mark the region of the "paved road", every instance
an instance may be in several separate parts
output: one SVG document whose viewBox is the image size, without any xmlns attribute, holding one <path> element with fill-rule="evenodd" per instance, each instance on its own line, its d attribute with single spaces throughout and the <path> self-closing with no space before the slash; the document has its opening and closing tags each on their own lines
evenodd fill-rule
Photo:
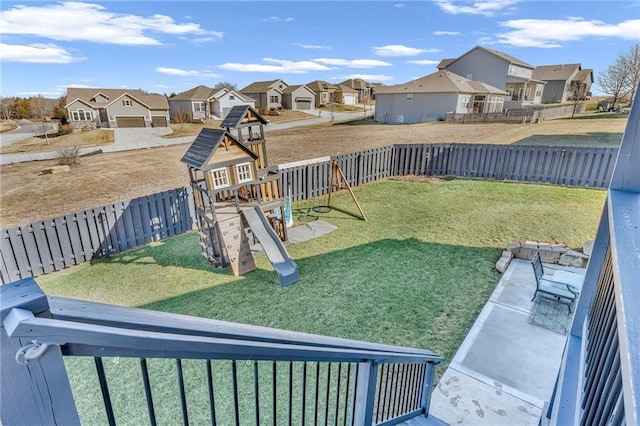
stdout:
<svg viewBox="0 0 640 426">
<path fill-rule="evenodd" d="M 112 152 L 152 148 L 193 142 L 195 135 L 171 138 L 163 138 L 163 136 L 172 132 L 171 128 L 120 129 L 114 129 L 114 144 L 101 146 L 102 152 Z M 321 117 L 317 110 L 311 110 L 311 114 L 318 115 L 318 117 L 281 123 L 270 123 L 265 128 L 265 133 L 278 130 L 332 121 L 343 121 L 364 118 L 364 112 L 334 112 L 333 115 L 323 110 Z M 12 154 L 0 155 L 0 165 L 59 158 L 56 151 L 47 152 Z M 98 148 L 89 148 L 81 150 L 81 154 L 94 151 Z M 372 116 L 374 111 L 369 109 L 365 115 Z M 6 133 L 1 137 L 4 141 L 4 136 L 12 133 Z"/>
<path fill-rule="evenodd" d="M 32 136 L 43 133 L 43 127 L 42 123 L 36 123 L 26 120 L 22 120 L 16 123 L 19 127 L 11 131 L 0 134 L 0 147 L 5 146 L 20 140 L 32 137 Z M 47 131 L 56 130 L 56 125 L 52 123 L 46 123 Z"/>
</svg>

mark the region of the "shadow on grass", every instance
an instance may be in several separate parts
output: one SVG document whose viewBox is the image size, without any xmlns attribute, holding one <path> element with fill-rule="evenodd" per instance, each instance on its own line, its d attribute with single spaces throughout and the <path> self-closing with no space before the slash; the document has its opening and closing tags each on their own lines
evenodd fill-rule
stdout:
<svg viewBox="0 0 640 426">
<path fill-rule="evenodd" d="M 587 133 L 583 135 L 533 135 L 520 140 L 512 144 L 519 145 L 554 146 L 578 146 L 601 147 L 615 147 L 619 146 L 622 138 L 623 133 L 610 133 L 598 132 L 596 133 Z"/>
<path fill-rule="evenodd" d="M 143 305 L 144 308 L 312 333 L 429 349 L 450 358 L 461 343 L 476 317 L 488 299 L 499 278 L 494 266 L 500 250 L 492 248 L 464 247 L 427 243 L 412 238 L 401 240 L 387 239 L 319 255 L 294 258 L 300 270 L 300 282 L 288 287 L 281 287 L 264 254 L 256 256 L 258 269 L 233 282 L 222 283 Z M 180 259 L 162 254 L 157 259 L 180 266 L 184 264 Z M 187 256 L 200 256 L 194 247 Z M 288 246 L 292 253 L 302 243 Z M 210 272 L 225 273 L 210 267 Z"/>
</svg>

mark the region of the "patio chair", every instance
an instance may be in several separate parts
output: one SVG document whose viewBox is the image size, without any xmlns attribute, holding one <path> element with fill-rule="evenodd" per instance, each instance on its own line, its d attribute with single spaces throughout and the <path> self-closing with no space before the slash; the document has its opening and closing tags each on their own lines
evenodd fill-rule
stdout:
<svg viewBox="0 0 640 426">
<path fill-rule="evenodd" d="M 582 275 L 566 271 L 557 270 L 552 274 L 546 274 L 541 259 L 540 254 L 536 253 L 531 263 L 533 268 L 536 281 L 536 290 L 532 299 L 533 302 L 538 295 L 545 295 L 549 296 L 556 301 L 567 305 L 570 313 L 572 312 L 572 305 L 577 298 L 581 290 L 584 278 Z"/>
</svg>

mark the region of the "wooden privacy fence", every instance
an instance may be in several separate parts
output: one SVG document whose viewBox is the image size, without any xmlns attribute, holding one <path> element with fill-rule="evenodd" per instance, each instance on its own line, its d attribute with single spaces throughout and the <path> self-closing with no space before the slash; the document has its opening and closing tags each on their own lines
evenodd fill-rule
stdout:
<svg viewBox="0 0 640 426">
<path fill-rule="evenodd" d="M 618 148 L 561 147 L 513 145 L 439 144 L 414 144 L 389 146 L 281 166 L 284 195 L 290 194 L 294 202 L 328 194 L 333 160 L 337 162 L 352 187 L 394 176 L 419 175 L 484 178 L 598 188 L 607 188 L 617 156 Z M 194 210 L 190 187 L 168 191 L 3 230 L 0 241 L 0 273 L 3 283 L 49 273 L 99 257 L 108 256 L 158 240 L 192 230 Z"/>
<path fill-rule="evenodd" d="M 415 175 L 468 177 L 556 184 L 560 185 L 604 188 L 608 186 L 617 156 L 618 148 L 568 147 L 510 145 L 446 144 L 431 144 L 429 145 L 395 145 L 392 170 L 395 176 Z"/>
<path fill-rule="evenodd" d="M 190 231 L 193 225 L 190 188 L 179 188 L 160 193 L 90 209 L 54 218 L 42 220 L 25 225 L 2 230 L 0 245 L 0 272 L 2 283 L 6 283 L 29 277 L 34 277 L 59 270 L 97 258 L 112 255 L 128 249 L 142 246 L 148 243 Z"/>
</svg>

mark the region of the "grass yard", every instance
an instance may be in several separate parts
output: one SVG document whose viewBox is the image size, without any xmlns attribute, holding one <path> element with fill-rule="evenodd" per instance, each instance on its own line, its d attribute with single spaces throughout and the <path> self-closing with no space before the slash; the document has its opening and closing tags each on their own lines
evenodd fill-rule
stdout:
<svg viewBox="0 0 640 426">
<path fill-rule="evenodd" d="M 288 246 L 289 252 L 299 266 L 301 280 L 291 287 L 281 288 L 266 255 L 257 256 L 258 271 L 236 278 L 228 271 L 211 268 L 201 254 L 195 233 L 185 234 L 110 258 L 38 278 L 38 282 L 48 294 L 334 336 L 429 349 L 451 359 L 499 280 L 494 264 L 508 242 L 526 240 L 562 242 L 575 249 L 594 236 L 605 196 L 605 191 L 544 185 L 458 179 L 426 179 L 422 181 L 387 180 L 359 187 L 355 191 L 369 221 L 364 222 L 337 211 L 314 214 L 338 226 L 338 230 L 315 240 Z M 92 360 L 67 360 L 84 423 L 104 422 Z M 114 359 L 106 366 L 110 381 L 125 388 L 124 395 L 115 399 L 116 412 L 127 410 L 126 418 L 133 424 L 146 416 L 144 407 L 130 408 L 131 398 L 142 404 L 140 381 L 127 380 L 122 368 L 140 368 L 131 361 Z M 175 372 L 170 361 L 158 361 L 151 370 L 171 383 L 160 381 L 158 393 L 175 393 Z M 186 391 L 194 413 L 201 409 L 206 422 L 207 410 L 197 386 Z M 171 423 L 181 421 L 178 402 L 161 408 L 165 420 Z M 338 207 L 356 212 L 348 193 L 342 193 L 332 199 Z M 293 213 L 305 211 L 321 199 L 296 205 Z"/>
<path fill-rule="evenodd" d="M 107 129 L 95 129 L 97 130 L 84 131 L 56 137 L 49 137 L 48 140 L 42 137 L 30 137 L 15 142 L 0 148 L 0 154 L 30 153 L 37 152 L 55 151 L 59 149 L 71 146 L 92 147 L 98 147 L 102 145 L 110 144 L 114 142 L 114 131 Z"/>
</svg>

